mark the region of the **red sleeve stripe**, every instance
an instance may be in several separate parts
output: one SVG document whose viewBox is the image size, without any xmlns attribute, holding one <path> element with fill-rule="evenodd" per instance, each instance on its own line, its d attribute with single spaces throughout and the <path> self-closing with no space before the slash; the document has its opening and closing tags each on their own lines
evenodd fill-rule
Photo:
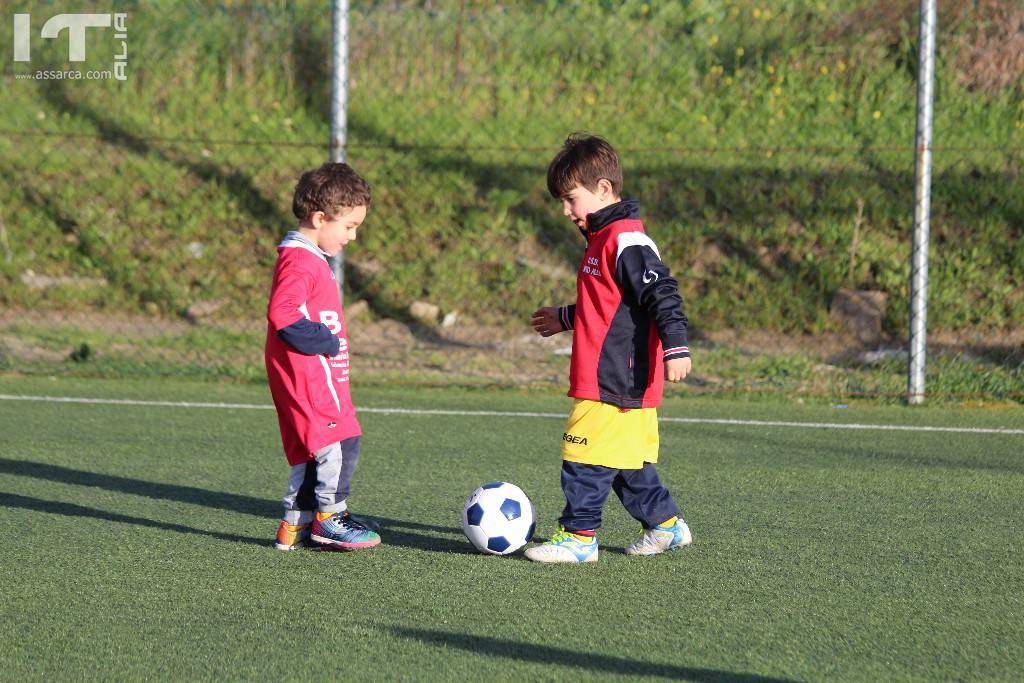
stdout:
<svg viewBox="0 0 1024 683">
<path fill-rule="evenodd" d="M 679 347 L 675 347 L 670 349 L 665 349 L 663 353 L 663 357 L 668 357 L 666 356 L 682 353 L 689 353 L 689 349 L 688 346 L 683 346 Z"/>
<path fill-rule="evenodd" d="M 563 328 L 567 330 L 570 329 L 570 322 L 568 316 L 568 306 L 558 308 Z"/>
</svg>

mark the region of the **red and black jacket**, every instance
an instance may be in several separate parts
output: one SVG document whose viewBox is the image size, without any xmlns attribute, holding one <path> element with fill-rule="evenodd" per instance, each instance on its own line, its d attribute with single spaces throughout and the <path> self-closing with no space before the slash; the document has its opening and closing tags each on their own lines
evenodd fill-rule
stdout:
<svg viewBox="0 0 1024 683">
<path fill-rule="evenodd" d="M 616 203 L 587 216 L 587 228 L 583 231 L 588 243 L 578 272 L 576 304 L 559 308 L 562 328 L 574 330 L 568 395 L 575 398 L 595 400 L 625 408 L 648 408 L 660 405 L 664 381 L 664 360 L 690 356 L 687 339 L 688 320 L 684 313 L 677 282 L 661 259 L 656 245 L 645 232 L 639 217 L 639 201 L 629 200 Z"/>
</svg>

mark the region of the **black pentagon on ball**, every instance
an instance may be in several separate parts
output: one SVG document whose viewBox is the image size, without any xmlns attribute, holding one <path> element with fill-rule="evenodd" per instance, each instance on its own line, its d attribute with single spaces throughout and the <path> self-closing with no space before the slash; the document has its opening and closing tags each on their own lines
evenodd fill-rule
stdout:
<svg viewBox="0 0 1024 683">
<path fill-rule="evenodd" d="M 488 539 L 487 548 L 493 552 L 501 553 L 511 546 L 510 542 L 504 536 L 499 536 L 497 537 L 492 537 Z"/>
<path fill-rule="evenodd" d="M 517 519 L 521 516 L 521 507 L 519 502 L 513 499 L 506 498 L 501 505 L 499 509 L 502 515 L 509 521 Z"/>
<path fill-rule="evenodd" d="M 489 489 L 493 489 L 501 487 L 505 483 L 500 481 L 492 482 L 480 486 L 480 489 L 486 490 Z"/>
<path fill-rule="evenodd" d="M 468 524 L 478 526 L 482 520 L 484 512 L 483 508 L 477 503 L 475 503 L 466 510 L 466 518 Z"/>
</svg>

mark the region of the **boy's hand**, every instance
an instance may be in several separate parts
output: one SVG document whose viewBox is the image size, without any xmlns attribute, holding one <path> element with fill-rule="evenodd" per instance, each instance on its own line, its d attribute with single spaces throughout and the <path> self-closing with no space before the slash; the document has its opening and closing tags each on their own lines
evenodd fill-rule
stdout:
<svg viewBox="0 0 1024 683">
<path fill-rule="evenodd" d="M 563 331 L 556 307 L 544 307 L 535 311 L 532 315 L 531 323 L 534 329 L 543 337 L 548 337 Z"/>
<path fill-rule="evenodd" d="M 675 383 L 684 379 L 690 371 L 691 367 L 691 357 L 682 357 L 680 358 L 675 358 L 665 361 L 665 376 L 667 381 Z"/>
</svg>

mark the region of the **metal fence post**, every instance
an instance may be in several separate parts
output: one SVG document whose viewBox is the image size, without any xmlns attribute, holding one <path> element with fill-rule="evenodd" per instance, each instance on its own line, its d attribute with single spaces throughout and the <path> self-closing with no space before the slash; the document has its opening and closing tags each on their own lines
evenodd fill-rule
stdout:
<svg viewBox="0 0 1024 683">
<path fill-rule="evenodd" d="M 915 154 L 915 193 L 911 283 L 910 288 L 910 323 L 908 389 L 908 403 L 921 405 L 925 397 L 925 382 L 929 238 L 934 84 L 936 18 L 936 0 L 920 0 L 919 54 Z"/>
<path fill-rule="evenodd" d="M 334 0 L 332 15 L 333 34 L 332 85 L 330 142 L 329 156 L 331 162 L 344 162 L 346 157 L 347 111 L 348 33 L 348 22 L 349 4 L 348 0 Z M 340 297 L 344 299 L 344 254 L 340 251 L 331 261 Z"/>
</svg>

